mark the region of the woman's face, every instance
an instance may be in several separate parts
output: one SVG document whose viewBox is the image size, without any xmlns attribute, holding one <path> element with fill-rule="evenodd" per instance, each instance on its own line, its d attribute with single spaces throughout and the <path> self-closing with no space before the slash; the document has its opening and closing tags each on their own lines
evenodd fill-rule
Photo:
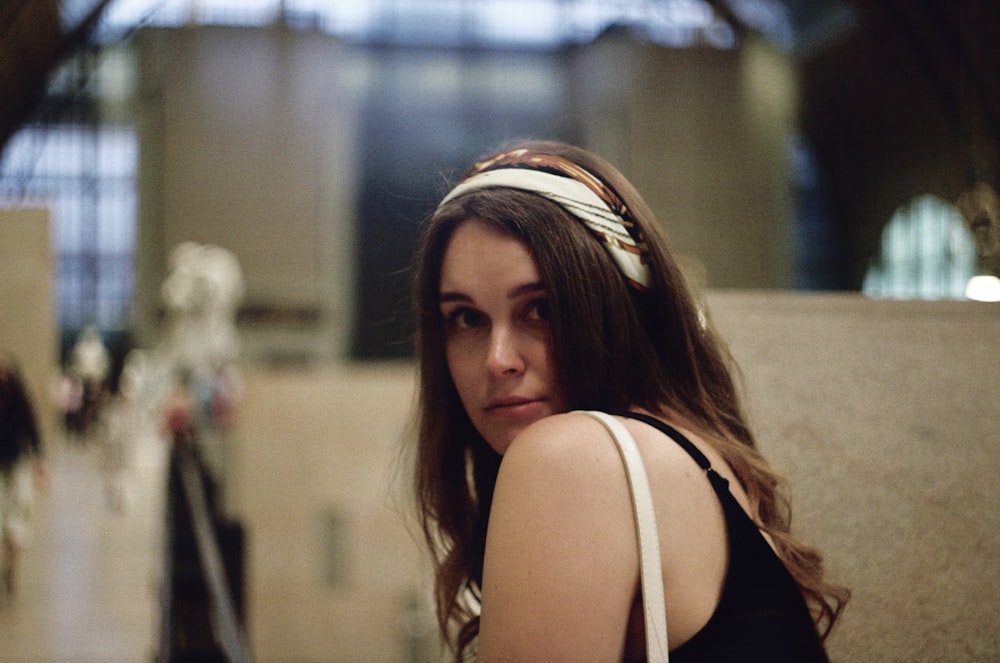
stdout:
<svg viewBox="0 0 1000 663">
<path fill-rule="evenodd" d="M 444 322 L 446 358 L 452 378 L 468 416 L 479 432 L 498 453 L 503 454 L 516 435 L 528 425 L 545 417 L 566 410 L 565 399 L 558 384 L 552 355 L 546 290 L 532 255 L 522 241 L 491 229 L 472 219 L 460 225 L 449 240 L 442 263 L 439 305 Z"/>
</svg>

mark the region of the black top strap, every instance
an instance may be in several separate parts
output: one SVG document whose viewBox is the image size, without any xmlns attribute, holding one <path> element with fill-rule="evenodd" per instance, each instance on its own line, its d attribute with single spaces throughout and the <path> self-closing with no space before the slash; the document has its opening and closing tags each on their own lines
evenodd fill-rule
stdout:
<svg viewBox="0 0 1000 663">
<path fill-rule="evenodd" d="M 643 422 L 657 429 L 681 446 L 706 473 L 717 494 L 729 493 L 729 481 L 715 470 L 706 456 L 685 436 L 673 427 L 658 419 L 649 415 L 628 411 L 621 411 L 614 414 Z"/>
<path fill-rule="evenodd" d="M 708 623 L 692 638 L 669 654 L 671 662 L 736 661 L 795 661 L 799 663 L 829 663 L 800 589 L 792 576 L 763 536 L 758 526 L 728 489 L 728 481 L 714 470 L 706 456 L 687 438 L 671 426 L 651 416 L 630 412 L 613 412 L 617 416 L 631 418 L 652 426 L 680 445 L 705 472 L 719 498 L 725 518 L 729 552 L 726 577 L 719 603 Z"/>
<path fill-rule="evenodd" d="M 712 470 L 711 464 L 707 457 L 685 436 L 673 427 L 658 419 L 649 415 L 628 411 L 614 412 L 614 414 L 644 422 L 656 428 L 679 444 L 695 461 L 703 470 L 708 471 Z"/>
</svg>

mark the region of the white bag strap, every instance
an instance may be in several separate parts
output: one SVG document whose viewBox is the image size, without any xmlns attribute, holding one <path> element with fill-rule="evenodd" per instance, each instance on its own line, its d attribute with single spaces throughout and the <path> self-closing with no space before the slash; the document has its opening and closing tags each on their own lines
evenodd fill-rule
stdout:
<svg viewBox="0 0 1000 663">
<path fill-rule="evenodd" d="M 601 422 L 615 441 L 625 466 L 629 483 L 638 536 L 640 555 L 640 576 L 644 610 L 647 653 L 647 662 L 652 663 L 667 663 L 669 658 L 664 595 L 658 533 L 650 488 L 643 461 L 633 438 L 622 423 L 607 413 L 596 411 L 585 411 L 584 413 Z"/>
</svg>

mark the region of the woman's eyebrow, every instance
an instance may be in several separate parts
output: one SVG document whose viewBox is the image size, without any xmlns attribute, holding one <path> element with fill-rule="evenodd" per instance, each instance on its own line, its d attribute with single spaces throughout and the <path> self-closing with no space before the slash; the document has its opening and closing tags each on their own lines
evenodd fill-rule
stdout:
<svg viewBox="0 0 1000 663">
<path fill-rule="evenodd" d="M 508 294 L 508 299 L 514 299 L 529 294 L 533 294 L 539 292 L 544 292 L 546 289 L 545 285 L 541 282 L 531 282 L 513 288 Z"/>
<path fill-rule="evenodd" d="M 454 302 L 471 302 L 472 298 L 464 293 L 456 291 L 442 291 L 439 296 L 438 300 L 440 304 Z"/>
<path fill-rule="evenodd" d="M 523 296 L 539 292 L 543 292 L 547 289 L 544 284 L 540 282 L 530 282 L 512 288 L 507 294 L 507 298 L 512 300 Z M 468 303 L 473 301 L 472 297 L 459 291 L 441 291 L 438 300 L 440 304 L 456 302 Z"/>
</svg>

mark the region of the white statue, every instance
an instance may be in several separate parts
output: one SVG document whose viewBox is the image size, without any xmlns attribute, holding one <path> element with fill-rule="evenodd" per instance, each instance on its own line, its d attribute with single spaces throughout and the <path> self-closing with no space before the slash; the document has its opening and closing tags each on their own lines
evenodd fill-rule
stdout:
<svg viewBox="0 0 1000 663">
<path fill-rule="evenodd" d="M 221 366 L 227 365 L 238 358 L 240 346 L 235 327 L 235 314 L 244 294 L 242 272 L 238 261 L 231 252 L 218 246 L 184 242 L 175 247 L 169 257 L 170 272 L 162 287 L 162 299 L 167 311 L 167 334 L 164 348 L 175 366 L 184 366 L 200 376 L 210 376 Z"/>
</svg>

